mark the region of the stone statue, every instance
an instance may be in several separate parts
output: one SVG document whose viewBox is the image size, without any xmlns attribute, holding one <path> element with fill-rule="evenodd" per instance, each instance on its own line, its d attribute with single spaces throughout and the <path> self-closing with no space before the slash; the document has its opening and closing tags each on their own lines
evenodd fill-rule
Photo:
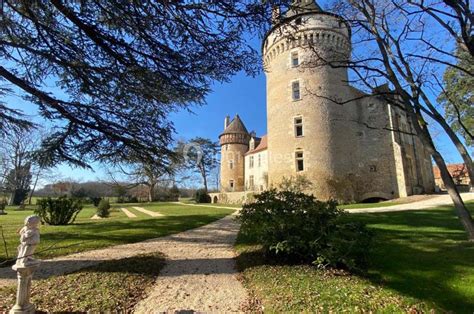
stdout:
<svg viewBox="0 0 474 314">
<path fill-rule="evenodd" d="M 34 215 L 25 218 L 24 227 L 19 231 L 20 237 L 20 244 L 18 247 L 18 255 L 17 259 L 16 266 L 26 267 L 40 263 L 32 257 L 36 248 L 36 247 L 40 242 L 40 238 L 39 225 L 41 221 L 41 217 Z"/>
</svg>

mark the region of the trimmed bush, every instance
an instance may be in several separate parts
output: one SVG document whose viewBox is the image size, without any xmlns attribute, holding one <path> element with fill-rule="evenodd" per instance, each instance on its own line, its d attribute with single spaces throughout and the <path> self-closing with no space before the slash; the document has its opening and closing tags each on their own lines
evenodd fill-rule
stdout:
<svg viewBox="0 0 474 314">
<path fill-rule="evenodd" d="M 37 215 L 41 217 L 42 221 L 50 225 L 66 225 L 70 224 L 74 222 L 76 218 L 78 213 L 82 210 L 82 205 L 80 200 L 75 199 L 64 196 L 56 199 L 49 198 L 37 200 L 37 207 L 34 212 Z"/>
<path fill-rule="evenodd" d="M 195 199 L 196 203 L 211 203 L 211 198 L 209 194 L 203 189 L 200 189 L 196 191 L 195 195 Z"/>
<path fill-rule="evenodd" d="M 110 216 L 110 209 L 111 207 L 109 202 L 107 199 L 103 199 L 99 202 L 97 210 L 97 215 L 102 218 L 106 218 Z"/>
<path fill-rule="evenodd" d="M 89 198 L 91 202 L 94 206 L 94 207 L 98 207 L 102 199 L 101 197 L 91 197 Z"/>
<path fill-rule="evenodd" d="M 363 224 L 350 222 L 345 212 L 338 209 L 336 201 L 322 202 L 316 200 L 314 196 L 307 195 L 300 192 L 274 190 L 267 191 L 255 196 L 256 201 L 244 206 L 238 217 L 241 223 L 241 231 L 244 235 L 257 241 L 267 253 L 278 259 L 286 262 L 311 263 L 319 267 L 330 267 L 345 268 L 351 270 L 363 270 L 367 266 L 368 258 L 368 251 L 371 241 L 371 234 Z"/>
</svg>

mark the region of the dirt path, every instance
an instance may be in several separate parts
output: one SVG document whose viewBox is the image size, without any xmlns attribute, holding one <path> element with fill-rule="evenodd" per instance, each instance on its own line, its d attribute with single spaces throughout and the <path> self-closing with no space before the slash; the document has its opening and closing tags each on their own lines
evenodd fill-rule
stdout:
<svg viewBox="0 0 474 314">
<path fill-rule="evenodd" d="M 163 217 L 164 215 L 160 213 L 148 210 L 141 207 L 134 207 L 132 208 L 140 212 L 150 216 L 153 217 Z"/>
<path fill-rule="evenodd" d="M 137 218 L 137 216 L 126 208 L 120 208 L 121 211 L 129 218 Z"/>
<path fill-rule="evenodd" d="M 104 261 L 129 257 L 139 254 L 159 251 L 167 255 L 167 263 L 150 294 L 148 298 L 137 305 L 137 313 L 189 310 L 201 312 L 237 312 L 247 299 L 247 293 L 237 278 L 237 273 L 235 266 L 233 246 L 239 227 L 233 216 L 228 216 L 220 220 L 205 226 L 162 238 L 153 239 L 139 243 L 122 245 L 91 251 L 79 253 L 44 261 L 34 276 L 35 279 L 45 278 L 75 271 Z M 16 274 L 9 268 L 0 268 L 0 287 L 16 284 Z"/>
</svg>

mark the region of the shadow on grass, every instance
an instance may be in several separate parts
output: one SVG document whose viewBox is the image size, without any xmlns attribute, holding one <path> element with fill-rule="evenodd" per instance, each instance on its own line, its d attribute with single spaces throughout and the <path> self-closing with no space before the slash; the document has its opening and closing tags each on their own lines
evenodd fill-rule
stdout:
<svg viewBox="0 0 474 314">
<path fill-rule="evenodd" d="M 371 254 L 371 264 L 367 274 L 361 277 L 374 283 L 398 292 L 399 294 L 417 299 L 431 304 L 435 304 L 440 308 L 458 313 L 474 313 L 474 244 L 467 241 L 465 232 L 451 207 L 447 206 L 436 209 L 405 212 L 393 212 L 366 214 L 350 214 L 347 219 L 365 222 L 375 232 L 373 248 Z M 240 236 L 237 245 L 238 249 L 240 244 L 244 246 L 244 250 L 238 259 L 238 267 L 242 270 L 263 265 L 275 265 L 263 257 L 261 252 L 252 247 L 253 239 Z M 474 208 L 474 204 L 470 203 L 468 207 Z"/>
<path fill-rule="evenodd" d="M 48 226 L 41 231 L 41 244 L 37 251 L 37 257 L 42 259 L 84 251 L 103 248 L 109 246 L 139 242 L 182 232 L 186 230 L 197 228 L 223 218 L 226 214 L 216 214 L 171 216 L 166 216 L 158 218 L 142 219 L 123 219 L 119 220 L 111 218 L 99 221 L 82 221 L 66 226 Z M 15 241 L 14 246 L 16 246 L 17 241 L 16 237 L 11 241 Z M 0 263 L 5 261 L 5 258 L 0 258 Z M 1 266 L 6 266 L 9 264 L 5 264 Z"/>
<path fill-rule="evenodd" d="M 434 210 L 375 214 L 358 214 L 353 216 L 358 220 L 366 222 L 375 232 L 375 239 L 368 279 L 397 291 L 404 295 L 431 302 L 444 309 L 462 313 L 472 313 L 474 309 L 474 244 L 466 241 L 466 235 L 451 207 L 446 207 Z"/>
</svg>

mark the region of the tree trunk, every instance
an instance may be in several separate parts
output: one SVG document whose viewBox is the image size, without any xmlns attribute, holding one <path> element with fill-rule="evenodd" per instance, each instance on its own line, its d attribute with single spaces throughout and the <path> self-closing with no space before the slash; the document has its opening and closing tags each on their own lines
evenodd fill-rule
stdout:
<svg viewBox="0 0 474 314">
<path fill-rule="evenodd" d="M 149 202 L 153 202 L 154 200 L 154 195 L 155 185 L 154 183 L 149 185 L 148 198 Z"/>
<path fill-rule="evenodd" d="M 454 204 L 455 209 L 458 216 L 464 228 L 468 234 L 469 241 L 474 242 L 474 223 L 472 218 L 463 201 L 451 176 L 446 165 L 444 160 L 440 154 L 436 150 L 433 154 L 433 157 L 437 165 L 440 170 L 442 180 Z"/>
<path fill-rule="evenodd" d="M 32 202 L 32 198 L 34 193 L 39 179 L 40 171 L 39 169 L 38 172 L 37 171 L 36 176 L 34 184 L 29 196 L 28 203 L 30 206 Z"/>
<path fill-rule="evenodd" d="M 207 177 L 205 173 L 203 173 L 203 180 L 205 192 L 208 193 L 208 188 Z"/>
<path fill-rule="evenodd" d="M 457 135 L 443 117 L 430 102 L 427 96 L 423 93 L 421 96 L 425 102 L 432 113 L 431 117 L 437 122 L 438 122 L 443 129 L 447 134 L 453 143 L 460 154 L 463 160 L 467 170 L 470 182 L 470 190 L 474 192 L 474 168 L 471 156 L 463 143 L 462 143 Z"/>
<path fill-rule="evenodd" d="M 422 141 L 430 151 L 436 164 L 440 170 L 442 180 L 453 202 L 457 216 L 458 216 L 468 236 L 468 241 L 474 242 L 474 223 L 470 213 L 463 201 L 441 154 L 437 151 L 430 133 L 427 128 L 427 124 L 420 111 L 414 112 L 410 106 L 406 106 L 406 111 L 409 115 L 412 121 L 416 131 Z"/>
</svg>

